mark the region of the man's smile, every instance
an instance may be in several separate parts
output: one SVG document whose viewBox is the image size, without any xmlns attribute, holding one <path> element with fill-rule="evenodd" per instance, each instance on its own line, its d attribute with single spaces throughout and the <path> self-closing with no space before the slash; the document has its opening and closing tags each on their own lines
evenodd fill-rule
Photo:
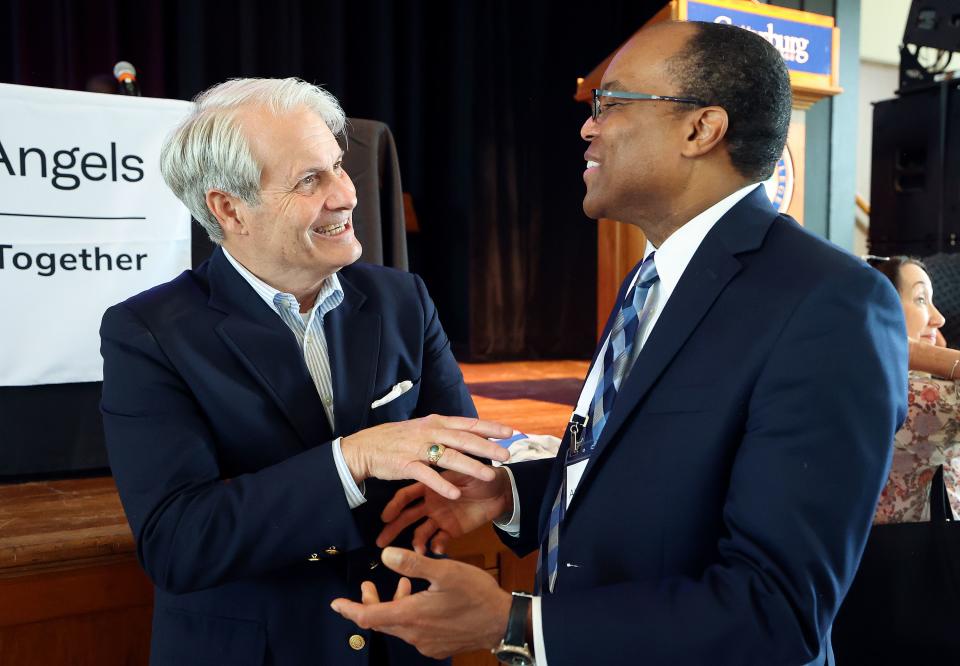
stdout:
<svg viewBox="0 0 960 666">
<path fill-rule="evenodd" d="M 322 236 L 333 237 L 338 236 L 349 230 L 352 230 L 352 225 L 351 220 L 347 219 L 340 222 L 328 225 L 318 225 L 311 228 L 311 233 Z"/>
</svg>

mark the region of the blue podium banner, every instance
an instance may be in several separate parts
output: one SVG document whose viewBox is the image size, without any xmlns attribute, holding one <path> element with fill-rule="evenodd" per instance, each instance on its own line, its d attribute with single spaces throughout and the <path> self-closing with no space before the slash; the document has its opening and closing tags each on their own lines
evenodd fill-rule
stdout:
<svg viewBox="0 0 960 666">
<path fill-rule="evenodd" d="M 687 4 L 687 20 L 730 24 L 752 31 L 765 39 L 780 51 L 790 71 L 830 76 L 832 65 L 833 28 L 774 16 L 750 13 L 706 2 L 690 0 Z"/>
</svg>

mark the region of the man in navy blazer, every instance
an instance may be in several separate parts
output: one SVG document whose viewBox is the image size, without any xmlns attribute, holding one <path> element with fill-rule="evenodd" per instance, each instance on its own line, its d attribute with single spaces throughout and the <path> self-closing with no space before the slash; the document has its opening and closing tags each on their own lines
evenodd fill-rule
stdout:
<svg viewBox="0 0 960 666">
<path fill-rule="evenodd" d="M 431 560 L 408 550 L 387 548 L 381 559 L 400 574 L 431 580 L 431 590 L 383 604 L 335 600 L 334 609 L 360 625 L 389 631 L 434 656 L 483 647 L 495 649 L 502 662 L 514 664 L 660 664 L 799 665 L 833 663 L 830 626 L 855 572 L 887 472 L 893 435 L 905 416 L 907 356 L 903 320 L 894 290 L 864 264 L 807 231 L 772 207 L 762 187 L 783 151 L 791 110 L 790 80 L 780 54 L 759 36 L 739 28 L 717 24 L 667 23 L 643 30 L 622 48 L 606 71 L 581 135 L 588 143 L 584 210 L 590 217 L 616 219 L 638 225 L 649 239 L 644 261 L 624 282 L 557 460 L 510 465 L 490 484 L 452 476 L 464 489 L 463 497 L 454 503 L 419 485 L 402 490 L 384 513 L 393 520 L 379 540 L 385 544 L 405 525 L 426 515 L 428 522 L 414 540 L 415 548 L 441 550 L 449 538 L 493 518 L 520 555 L 541 547 L 538 595 L 511 597 L 466 564 Z"/>
<path fill-rule="evenodd" d="M 464 453 L 503 460 L 502 449 L 485 438 L 509 435 L 511 429 L 479 421 L 435 309 L 418 276 L 355 262 L 361 252 L 350 221 L 357 195 L 341 164 L 343 154 L 336 137 L 344 128 L 344 114 L 330 93 L 297 79 L 228 81 L 199 96 L 195 111 L 168 140 L 162 155 L 163 176 L 219 246 L 203 266 L 107 310 L 101 328 L 104 375 L 102 408 L 111 465 L 142 564 L 156 586 L 151 658 L 153 664 L 434 664 L 397 639 L 361 630 L 328 612 L 331 599 L 355 592 L 368 577 L 403 596 L 411 587 L 380 564 L 374 540 L 381 526 L 379 513 L 402 479 L 417 479 L 452 498 L 460 492 L 428 464 L 492 480 L 494 470 Z"/>
</svg>

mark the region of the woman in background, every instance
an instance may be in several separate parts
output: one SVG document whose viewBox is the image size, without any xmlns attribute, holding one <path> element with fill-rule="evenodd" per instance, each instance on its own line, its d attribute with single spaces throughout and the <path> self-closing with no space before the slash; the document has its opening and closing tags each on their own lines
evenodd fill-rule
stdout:
<svg viewBox="0 0 960 666">
<path fill-rule="evenodd" d="M 944 347 L 938 333 L 945 320 L 934 305 L 932 284 L 923 264 L 906 256 L 870 262 L 890 279 L 900 295 L 910 343 L 908 413 L 902 428 L 896 433 L 890 475 L 879 500 L 873 525 L 857 574 L 833 625 L 833 643 L 837 665 L 844 666 L 919 666 L 960 664 L 960 524 L 946 521 L 960 514 L 960 495 L 956 484 L 960 470 L 960 351 Z"/>
<path fill-rule="evenodd" d="M 960 516 L 960 493 L 957 482 L 960 471 L 960 385 L 959 381 L 960 351 L 937 346 L 939 329 L 946 321 L 934 305 L 932 284 L 923 264 L 918 260 L 905 257 L 893 257 L 874 264 L 875 268 L 886 275 L 896 287 L 901 299 L 910 346 L 910 372 L 907 419 L 896 435 L 890 476 L 882 493 L 875 516 L 876 524 L 930 521 L 930 487 L 937 468 L 943 466 L 943 478 L 953 515 Z"/>
</svg>

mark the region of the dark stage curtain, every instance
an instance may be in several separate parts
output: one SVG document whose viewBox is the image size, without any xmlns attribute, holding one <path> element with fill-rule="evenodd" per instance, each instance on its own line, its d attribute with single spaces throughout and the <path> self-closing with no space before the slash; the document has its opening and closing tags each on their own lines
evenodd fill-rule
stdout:
<svg viewBox="0 0 960 666">
<path fill-rule="evenodd" d="M 586 21 L 583 6 L 552 2 L 488 3 L 474 19 L 477 44 L 490 46 L 476 62 L 475 86 L 478 96 L 473 138 L 474 204 L 469 227 L 470 248 L 469 335 L 471 357 L 481 359 L 549 357 L 583 357 L 591 354 L 595 343 L 596 224 L 581 213 L 585 145 L 578 133 L 588 113 L 588 105 L 572 101 L 577 75 L 585 75 L 648 18 L 641 3 L 633 3 L 631 16 L 609 2 L 591 7 Z"/>
<path fill-rule="evenodd" d="M 637 29 L 663 2 L 595 0 L 586 6 L 540 0 L 508 1 L 273 0 L 269 2 L 170 0 L 6 0 L 0 4 L 0 82 L 85 90 L 96 75 L 109 75 L 114 62 L 125 58 L 136 65 L 144 95 L 188 99 L 211 84 L 236 76 L 297 76 L 324 85 L 340 99 L 349 116 L 387 122 L 395 136 L 405 191 L 411 193 L 422 233 L 411 238 L 410 268 L 424 277 L 460 360 L 590 356 L 595 340 L 596 228 L 581 211 L 584 143 L 577 134 L 589 108 L 572 100 L 576 82 Z M 0 420 L 18 409 L 8 391 L 0 391 Z M 200 233 L 195 233 L 195 259 L 201 260 L 210 249 Z"/>
</svg>

